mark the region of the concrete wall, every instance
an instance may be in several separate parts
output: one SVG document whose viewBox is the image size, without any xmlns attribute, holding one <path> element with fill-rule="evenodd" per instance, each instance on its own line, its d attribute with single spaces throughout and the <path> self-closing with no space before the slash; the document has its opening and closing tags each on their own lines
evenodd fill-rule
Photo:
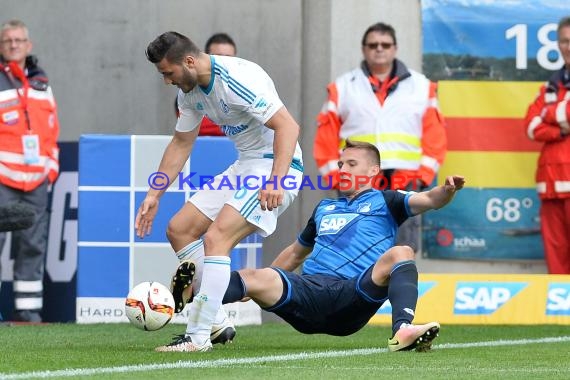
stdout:
<svg viewBox="0 0 570 380">
<path fill-rule="evenodd" d="M 273 78 L 284 102 L 302 127 L 301 144 L 305 153 L 306 173 L 314 177 L 317 173 L 311 154 L 315 128 L 315 118 L 326 96 L 325 85 L 343 72 L 357 65 L 361 61 L 360 40 L 365 29 L 374 22 L 383 21 L 393 25 L 397 32 L 400 59 L 413 69 L 421 70 L 421 9 L 419 0 L 168 0 L 97 0 L 21 0 L 15 1 L 1 0 L 2 19 L 19 18 L 28 23 L 35 52 L 49 75 L 58 101 L 61 126 L 61 140 L 72 141 L 84 133 L 151 134 L 171 134 L 174 126 L 173 101 L 177 89 L 165 85 L 152 65 L 146 61 L 144 50 L 152 39 L 166 30 L 176 30 L 189 36 L 201 47 L 213 32 L 226 31 L 234 38 L 238 46 L 238 55 L 256 62 L 266 69 Z M 270 262 L 275 254 L 294 238 L 323 194 L 317 191 L 305 191 L 280 220 L 278 233 L 265 243 L 266 263 Z M 503 271 L 545 273 L 544 264 L 495 264 L 427 261 L 420 259 L 420 270 L 438 272 Z"/>
</svg>

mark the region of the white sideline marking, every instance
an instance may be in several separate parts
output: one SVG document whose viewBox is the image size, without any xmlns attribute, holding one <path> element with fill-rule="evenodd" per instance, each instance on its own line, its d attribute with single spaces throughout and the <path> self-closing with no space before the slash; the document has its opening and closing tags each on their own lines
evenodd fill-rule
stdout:
<svg viewBox="0 0 570 380">
<path fill-rule="evenodd" d="M 37 371 L 21 373 L 0 373 L 0 379 L 6 380 L 19 379 L 63 377 L 98 375 L 116 373 L 149 371 L 167 369 L 198 368 L 214 368 L 231 366 L 235 365 L 274 362 L 282 362 L 337 357 L 342 357 L 360 355 L 369 355 L 388 352 L 387 348 L 373 348 L 369 349 L 361 349 L 293 354 L 257 357 L 229 359 L 201 360 L 197 361 L 180 361 L 169 363 L 163 363 L 97 368 L 85 368 L 43 371 Z M 505 340 L 465 343 L 453 343 L 439 344 L 433 347 L 432 350 L 480 347 L 488 347 L 545 343 L 553 343 L 570 342 L 570 336 L 563 336 L 535 339 Z"/>
</svg>

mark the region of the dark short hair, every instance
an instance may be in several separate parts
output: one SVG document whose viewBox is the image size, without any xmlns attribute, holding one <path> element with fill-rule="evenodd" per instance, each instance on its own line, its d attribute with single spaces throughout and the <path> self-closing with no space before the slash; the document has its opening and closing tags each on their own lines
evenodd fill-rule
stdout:
<svg viewBox="0 0 570 380">
<path fill-rule="evenodd" d="M 157 63 L 161 61 L 165 58 L 171 63 L 180 63 L 188 55 L 196 56 L 200 53 L 200 49 L 187 37 L 177 32 L 170 31 L 164 33 L 159 36 L 149 44 L 146 50 L 146 55 L 148 60 L 153 63 Z"/>
<path fill-rule="evenodd" d="M 365 32 L 362 38 L 362 45 L 363 47 L 366 43 L 367 35 L 373 32 L 377 32 L 381 34 L 387 34 L 391 36 L 395 45 L 397 45 L 396 34 L 394 28 L 390 25 L 380 22 L 370 26 Z"/>
<path fill-rule="evenodd" d="M 567 17 L 564 17 L 559 21 L 557 29 L 557 33 L 559 34 L 562 28 L 566 27 L 570 27 L 570 16 L 565 16 Z"/>
<path fill-rule="evenodd" d="M 237 54 L 237 48 L 232 38 L 226 33 L 216 33 L 211 36 L 206 42 L 204 51 L 209 54 L 210 52 L 210 48 L 212 44 L 228 44 L 233 46 Z"/>
<path fill-rule="evenodd" d="M 359 141 L 354 141 L 346 138 L 344 150 L 349 149 L 349 148 L 363 150 L 367 152 L 373 163 L 379 166 L 381 165 L 381 160 L 380 153 L 377 147 L 371 143 Z"/>
</svg>

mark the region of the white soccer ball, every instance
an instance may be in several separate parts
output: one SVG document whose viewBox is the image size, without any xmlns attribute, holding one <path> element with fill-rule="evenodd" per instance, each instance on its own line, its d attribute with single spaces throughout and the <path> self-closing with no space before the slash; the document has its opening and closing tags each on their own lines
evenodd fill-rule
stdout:
<svg viewBox="0 0 570 380">
<path fill-rule="evenodd" d="M 138 328 L 143 330 L 150 331 L 158 330 L 163 327 L 170 321 L 173 316 L 175 303 L 172 295 L 168 288 L 157 282 L 143 282 L 134 287 L 129 293 L 125 302 L 125 312 L 130 322 Z"/>
</svg>

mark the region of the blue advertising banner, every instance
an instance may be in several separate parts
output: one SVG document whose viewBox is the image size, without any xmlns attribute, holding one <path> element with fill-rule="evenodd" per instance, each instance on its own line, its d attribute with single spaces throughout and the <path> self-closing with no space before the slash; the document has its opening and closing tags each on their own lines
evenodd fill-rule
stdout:
<svg viewBox="0 0 570 380">
<path fill-rule="evenodd" d="M 479 259 L 537 259 L 537 253 L 542 253 L 542 243 L 537 218 L 539 206 L 534 189 L 483 189 L 465 188 L 457 194 L 453 202 L 430 216 L 426 215 L 423 221 L 424 235 L 424 250 L 430 257 L 435 256 L 439 258 Z"/>
</svg>

